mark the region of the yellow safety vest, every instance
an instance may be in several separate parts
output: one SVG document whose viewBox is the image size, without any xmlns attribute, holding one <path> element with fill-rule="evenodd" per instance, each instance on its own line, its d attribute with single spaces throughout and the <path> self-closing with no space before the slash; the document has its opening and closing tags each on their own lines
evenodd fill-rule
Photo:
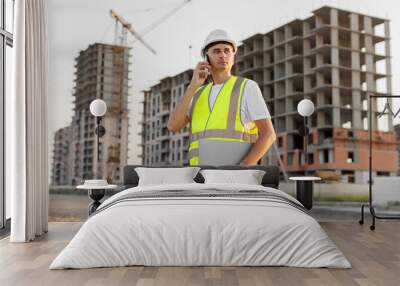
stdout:
<svg viewBox="0 0 400 286">
<path fill-rule="evenodd" d="M 245 129 L 241 121 L 240 114 L 241 108 L 241 98 L 246 80 L 245 78 L 235 76 L 231 76 L 223 85 L 211 110 L 209 104 L 209 96 L 213 83 L 201 86 L 194 94 L 192 106 L 190 111 L 191 119 L 190 141 L 189 150 L 189 166 L 195 166 L 199 164 L 199 140 L 203 139 L 208 140 L 216 140 L 254 143 L 258 137 L 258 129 L 255 125 L 250 129 Z"/>
</svg>

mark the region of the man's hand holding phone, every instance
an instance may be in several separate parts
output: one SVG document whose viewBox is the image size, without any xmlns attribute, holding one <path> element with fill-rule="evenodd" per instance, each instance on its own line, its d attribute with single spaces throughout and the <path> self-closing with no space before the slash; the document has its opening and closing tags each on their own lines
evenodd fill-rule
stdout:
<svg viewBox="0 0 400 286">
<path fill-rule="evenodd" d="M 211 68 L 210 64 L 206 61 L 203 61 L 198 63 L 193 73 L 191 84 L 197 87 L 198 86 L 203 85 L 207 77 L 210 73 Z"/>
</svg>

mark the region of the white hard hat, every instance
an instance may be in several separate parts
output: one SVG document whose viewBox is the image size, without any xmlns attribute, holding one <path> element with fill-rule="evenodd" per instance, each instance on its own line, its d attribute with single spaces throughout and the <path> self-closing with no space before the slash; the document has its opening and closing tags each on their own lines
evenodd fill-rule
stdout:
<svg viewBox="0 0 400 286">
<path fill-rule="evenodd" d="M 237 45 L 235 40 L 225 31 L 220 29 L 216 29 L 216 30 L 211 31 L 207 37 L 206 38 L 202 47 L 201 48 L 201 56 L 205 57 L 205 48 L 207 48 L 210 44 L 218 42 L 227 42 L 233 45 L 234 51 L 235 53 L 237 49 Z"/>
</svg>

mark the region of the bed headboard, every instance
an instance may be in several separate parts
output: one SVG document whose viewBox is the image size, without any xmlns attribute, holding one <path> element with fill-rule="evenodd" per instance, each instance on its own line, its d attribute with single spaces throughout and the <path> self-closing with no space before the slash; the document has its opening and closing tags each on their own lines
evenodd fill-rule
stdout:
<svg viewBox="0 0 400 286">
<path fill-rule="evenodd" d="M 232 165 L 218 166 L 209 166 L 202 165 L 198 166 L 202 169 L 215 169 L 236 170 L 255 169 L 267 171 L 262 180 L 262 185 L 267 187 L 278 188 L 279 186 L 279 178 L 280 174 L 278 166 L 263 166 L 259 165 L 247 166 Z M 134 187 L 138 185 L 139 178 L 137 174 L 134 169 L 137 167 L 141 167 L 173 168 L 179 168 L 183 166 L 157 166 L 135 165 L 126 165 L 123 170 L 123 189 Z M 199 183 L 204 183 L 204 179 L 200 173 L 198 173 L 194 180 Z"/>
</svg>

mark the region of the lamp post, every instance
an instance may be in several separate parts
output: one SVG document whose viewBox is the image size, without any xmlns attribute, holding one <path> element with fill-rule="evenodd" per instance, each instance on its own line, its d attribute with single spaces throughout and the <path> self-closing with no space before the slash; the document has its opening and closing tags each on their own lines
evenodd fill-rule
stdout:
<svg viewBox="0 0 400 286">
<path fill-rule="evenodd" d="M 306 168 L 308 163 L 307 157 L 308 143 L 309 128 L 308 127 L 308 117 L 312 115 L 314 111 L 314 105 L 312 101 L 308 99 L 303 99 L 298 103 L 297 108 L 298 113 L 303 117 L 303 120 L 304 124 L 299 130 L 300 135 L 303 136 L 303 142 L 304 164 Z M 305 167 L 305 175 L 307 171 Z"/>
<path fill-rule="evenodd" d="M 99 150 L 100 152 L 99 145 L 99 138 L 103 136 L 104 135 L 106 131 L 104 127 L 104 126 L 101 125 L 101 120 L 102 118 L 105 114 L 107 110 L 107 106 L 105 102 L 101 99 L 96 99 L 91 102 L 90 107 L 90 113 L 96 117 L 96 124 L 95 133 L 97 136 L 97 159 L 96 178 L 100 180 L 99 171 L 99 161 L 100 163 L 99 156 Z"/>
</svg>

